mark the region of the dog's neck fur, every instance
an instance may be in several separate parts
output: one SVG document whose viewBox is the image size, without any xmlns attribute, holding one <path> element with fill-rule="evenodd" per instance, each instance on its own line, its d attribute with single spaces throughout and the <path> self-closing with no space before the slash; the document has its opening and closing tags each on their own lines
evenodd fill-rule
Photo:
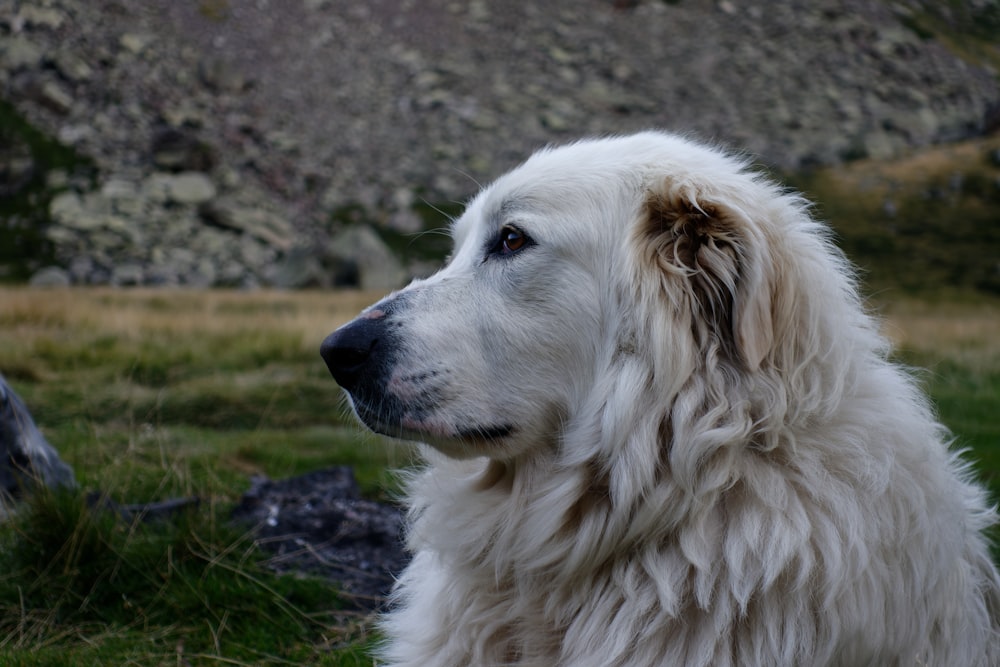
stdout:
<svg viewBox="0 0 1000 667">
<path fill-rule="evenodd" d="M 600 450 L 596 447 L 544 448 L 536 456 L 512 461 L 455 461 L 430 453 L 431 464 L 411 483 L 411 547 L 441 560 L 446 571 L 465 574 L 450 585 L 466 592 L 467 606 L 452 611 L 460 628 L 476 617 L 530 618 L 535 627 L 508 631 L 522 643 L 510 648 L 510 655 L 543 654 L 540 665 L 563 649 L 546 643 L 571 636 L 571 617 L 553 616 L 549 610 L 580 610 L 594 603 L 579 596 L 610 586 L 608 596 L 628 596 L 650 587 L 638 581 L 656 579 L 655 623 L 660 629 L 658 652 L 683 651 L 686 642 L 709 653 L 685 664 L 715 664 L 711 646 L 689 634 L 697 617 L 720 627 L 720 642 L 735 641 L 742 619 L 763 612 L 762 604 L 784 610 L 789 630 L 784 650 L 820 658 L 839 649 L 828 638 L 858 620 L 840 616 L 838 598 L 864 575 L 865 558 L 838 560 L 846 545 L 873 545 L 881 539 L 842 522 L 841 517 L 869 511 L 865 505 L 878 503 L 890 481 L 889 453 L 848 441 L 822 441 L 828 434 L 818 412 L 801 418 L 811 425 L 786 428 L 779 447 L 761 448 L 749 440 L 731 441 L 700 461 L 700 483 L 678 483 L 671 457 L 672 439 L 706 431 L 671 428 L 670 418 L 648 415 L 615 443 L 616 458 L 573 460 L 567 452 Z M 635 446 L 661 448 L 660 464 L 645 485 L 636 485 L 635 455 Z M 593 424 L 568 424 L 565 438 L 600 437 Z M 814 477 L 818 474 L 852 478 L 843 488 L 823 496 L 816 489 L 840 489 Z M 477 608 L 516 599 L 532 606 L 506 612 Z M 895 577 L 917 600 L 920 572 Z M 932 419 L 900 402 L 899 413 L 887 420 Z M 841 402 L 840 411 L 868 410 L 869 396 Z M 867 359 L 869 381 L 889 369 L 873 355 Z M 874 519 L 864 530 L 893 534 L 889 525 Z M 672 581 L 656 580 L 658 573 L 682 573 Z M 719 559 L 718 554 L 740 554 L 739 560 Z M 815 628 L 799 623 L 802 618 L 815 619 Z M 921 613 L 895 608 L 886 613 Z M 774 467 L 792 468 L 778 476 Z M 516 588 L 517 596 L 502 593 Z"/>
<path fill-rule="evenodd" d="M 796 369 L 795 389 L 780 381 L 788 369 L 773 369 L 771 386 L 759 390 L 800 393 L 804 401 L 823 401 L 810 411 L 792 405 L 779 423 L 760 421 L 750 403 L 732 403 L 724 385 L 732 381 L 732 368 L 698 369 L 669 402 L 670 412 L 664 413 L 650 361 L 637 354 L 609 359 L 608 363 L 634 363 L 633 373 L 616 373 L 613 377 L 632 377 L 628 387 L 604 386 L 584 400 L 593 408 L 576 410 L 574 414 L 596 416 L 563 425 L 563 442 L 543 443 L 530 454 L 514 460 L 453 461 L 429 451 L 430 466 L 411 484 L 411 548 L 435 553 L 444 562 L 462 563 L 453 570 L 477 575 L 467 583 L 471 591 L 517 587 L 520 600 L 531 599 L 532 586 L 547 596 L 573 598 L 583 579 L 599 581 L 620 576 L 626 559 L 670 559 L 687 563 L 685 578 L 660 584 L 660 613 L 677 621 L 716 607 L 749 614 L 755 597 L 811 582 L 828 592 L 817 596 L 815 608 L 793 610 L 800 614 L 819 614 L 838 577 L 853 581 L 859 572 L 821 563 L 822 555 L 803 559 L 802 554 L 823 554 L 823 546 L 805 523 L 802 502 L 816 503 L 809 515 L 828 514 L 831 526 L 836 526 L 835 508 L 842 499 L 811 499 L 807 474 L 794 487 L 770 472 L 775 465 L 787 465 L 798 440 L 812 439 L 841 408 L 830 408 L 835 397 L 818 395 L 815 385 L 844 387 L 866 365 L 871 371 L 882 365 L 877 350 L 859 359 L 856 342 L 828 341 L 830 349 L 845 343 L 856 350 L 835 368 L 816 358 L 812 370 Z M 859 449 L 854 460 L 838 463 L 848 474 L 868 478 L 873 490 L 886 482 L 885 461 Z M 740 552 L 762 551 L 753 562 L 727 563 L 712 559 L 726 541 L 745 540 Z M 781 524 L 786 543 L 760 547 L 769 527 Z M 846 444 L 829 442 L 809 447 L 806 455 L 834 457 L 830 450 Z M 621 414 L 623 424 L 601 425 L 596 415 Z M 737 599 L 718 605 L 718 590 L 724 590 Z M 628 403 L 628 408 L 606 409 L 610 402 Z M 677 446 L 678 440 L 694 438 L 701 442 Z M 767 383 L 767 370 L 753 376 Z M 697 461 L 684 458 L 692 452 L 700 452 Z M 841 538 L 840 527 L 825 536 Z M 538 598 L 541 609 L 552 602 Z M 830 371 L 842 378 L 831 383 Z M 867 325 L 857 335 L 869 336 Z M 714 373 L 720 385 L 710 385 Z M 743 387 L 734 395 L 747 396 Z M 584 451 L 590 458 L 576 459 Z"/>
</svg>

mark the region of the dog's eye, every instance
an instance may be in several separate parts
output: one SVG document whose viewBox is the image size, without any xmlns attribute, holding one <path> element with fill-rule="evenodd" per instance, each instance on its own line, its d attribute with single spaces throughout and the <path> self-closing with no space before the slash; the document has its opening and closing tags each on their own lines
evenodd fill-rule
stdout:
<svg viewBox="0 0 1000 667">
<path fill-rule="evenodd" d="M 528 246 L 532 243 L 530 238 L 523 232 L 514 226 L 507 225 L 502 228 L 489 249 L 490 254 L 503 256 L 515 254 Z"/>
<path fill-rule="evenodd" d="M 494 257 L 506 258 L 518 253 L 535 244 L 529 236 L 516 226 L 508 224 L 501 227 L 497 234 L 486 244 L 483 260 L 485 262 Z"/>
<path fill-rule="evenodd" d="M 527 242 L 527 238 L 523 233 L 516 229 L 508 227 L 502 230 L 502 250 L 507 253 L 512 253 L 517 251 L 524 247 Z"/>
</svg>

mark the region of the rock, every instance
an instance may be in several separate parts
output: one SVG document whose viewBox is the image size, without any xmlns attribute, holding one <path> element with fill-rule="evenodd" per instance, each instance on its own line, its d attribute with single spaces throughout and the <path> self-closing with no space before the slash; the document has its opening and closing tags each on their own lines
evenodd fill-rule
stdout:
<svg viewBox="0 0 1000 667">
<path fill-rule="evenodd" d="M 331 279 L 316 253 L 307 248 L 295 247 L 290 250 L 277 264 L 270 276 L 270 281 L 274 287 L 285 289 L 295 289 L 311 287 L 327 287 L 331 285 Z"/>
<path fill-rule="evenodd" d="M 64 24 L 65 16 L 59 10 L 52 7 L 44 7 L 28 4 L 21 7 L 18 13 L 18 20 L 25 26 L 55 30 L 59 29 Z"/>
<path fill-rule="evenodd" d="M 138 184 L 136 194 L 92 197 L 90 181 L 71 175 L 66 186 L 81 194 L 76 217 L 63 200 L 62 219 L 46 231 L 62 264 L 89 253 L 96 261 L 87 279 L 111 280 L 111 266 L 132 262 L 142 267 L 146 281 L 185 284 L 190 281 L 313 283 L 319 260 L 324 282 L 373 281 L 360 256 L 321 247 L 296 276 L 288 262 L 293 246 L 314 247 L 333 230 L 363 222 L 409 234 L 445 224 L 415 215 L 414 201 L 435 205 L 460 201 L 542 145 L 578 137 L 661 127 L 717 140 L 785 173 L 867 155 L 891 157 L 921 146 L 979 135 L 1000 126 L 1000 82 L 993 71 L 967 57 L 985 42 L 970 31 L 968 49 L 916 32 L 912 18 L 918 12 L 950 24 L 970 16 L 923 2 L 805 3 L 676 2 L 621 0 L 576 13 L 562 3 L 459 3 L 448 0 L 397 3 L 389 13 L 367 3 L 347 3 L 337 12 L 331 0 L 243 3 L 212 18 L 182 3 L 132 3 L 119 0 L 0 0 L 0 75 L 9 101 L 36 127 L 94 161 L 101 183 L 113 178 Z M 198 269 L 199 263 L 160 264 L 152 254 L 189 244 L 203 227 L 213 228 L 211 243 L 197 242 L 215 272 Z M 27 162 L 0 160 L 8 185 L 29 170 Z M 451 38 L 437 39 L 431 25 Z"/>
<path fill-rule="evenodd" d="M 45 174 L 45 186 L 50 190 L 63 190 L 70 186 L 70 178 L 66 170 L 57 168 L 53 169 L 50 168 Z"/>
<path fill-rule="evenodd" d="M 421 217 L 411 209 L 405 208 L 396 211 L 389 215 L 385 223 L 385 227 L 404 234 L 417 234 L 423 230 L 423 221 Z"/>
<path fill-rule="evenodd" d="M 73 98 L 66 89 L 55 81 L 46 81 L 41 87 L 38 92 L 38 99 L 40 103 L 58 113 L 63 115 L 67 114 L 72 110 L 74 101 Z"/>
<path fill-rule="evenodd" d="M 161 172 L 157 172 L 150 175 L 143 180 L 141 184 L 141 191 L 143 196 L 149 199 L 153 203 L 162 205 L 167 204 L 170 200 L 170 191 L 173 175 Z"/>
<path fill-rule="evenodd" d="M 75 226 L 76 220 L 83 216 L 83 205 L 81 197 L 75 192 L 71 191 L 67 191 L 56 195 L 49 203 L 49 215 L 57 223 L 68 226 Z"/>
<path fill-rule="evenodd" d="M 113 200 L 132 198 L 138 196 L 138 189 L 135 183 L 127 179 L 111 177 L 102 184 L 100 188 L 100 193 L 102 197 Z"/>
<path fill-rule="evenodd" d="M 219 92 L 240 93 L 247 85 L 247 79 L 231 63 L 218 58 L 203 58 L 199 64 L 198 69 L 199 76 L 204 83 L 212 89 Z"/>
<path fill-rule="evenodd" d="M 91 284 L 90 278 L 95 269 L 94 260 L 89 256 L 74 256 L 68 263 L 69 268 L 68 272 L 72 282 L 79 284 Z"/>
<path fill-rule="evenodd" d="M 14 36 L 16 37 L 0 38 L 0 55 L 2 64 L 11 70 L 28 69 L 34 69 L 41 63 L 43 55 L 42 49 L 24 36 Z"/>
<path fill-rule="evenodd" d="M 570 123 L 566 116 L 555 110 L 549 109 L 541 113 L 540 118 L 541 123 L 548 129 L 557 132 L 564 132 L 570 129 Z"/>
<path fill-rule="evenodd" d="M 337 466 L 278 481 L 257 476 L 233 512 L 232 520 L 239 525 L 251 527 L 259 547 L 271 556 L 265 565 L 278 572 L 307 572 L 338 582 L 347 598 L 358 608 L 368 610 L 379 608 L 408 559 L 402 545 L 402 516 L 398 507 L 361 498 L 351 469 L 345 466 Z"/>
<path fill-rule="evenodd" d="M 217 193 L 215 185 L 206 174 L 198 172 L 185 172 L 165 177 L 162 182 L 168 200 L 177 203 L 195 205 L 204 204 L 214 199 Z"/>
<path fill-rule="evenodd" d="M 145 35 L 133 33 L 126 33 L 120 36 L 119 42 L 120 46 L 133 55 L 137 55 L 145 51 L 152 41 L 151 35 Z"/>
<path fill-rule="evenodd" d="M 284 130 L 276 130 L 266 134 L 265 139 L 270 146 L 279 151 L 289 153 L 295 153 L 300 147 L 299 140 L 292 134 Z"/>
<path fill-rule="evenodd" d="M 29 284 L 34 287 L 65 287 L 70 285 L 72 281 L 69 273 L 60 267 L 54 266 L 50 266 L 41 269 L 34 273 L 29 280 Z"/>
<path fill-rule="evenodd" d="M 75 54 L 64 50 L 56 53 L 53 57 L 53 63 L 57 70 L 64 78 L 73 83 L 81 83 L 90 80 L 93 75 L 93 70 L 87 62 Z"/>
<path fill-rule="evenodd" d="M 75 486 L 75 479 L 71 468 L 61 460 L 57 452 L 47 441 L 37 427 L 26 406 L 0 373 L 0 502 L 0 511 L 39 484 L 52 488 L 65 487 L 70 488 Z"/>
<path fill-rule="evenodd" d="M 185 98 L 177 104 L 163 108 L 160 113 L 168 126 L 175 129 L 192 128 L 200 127 L 206 124 L 206 119 L 205 115 L 201 109 L 197 107 L 191 99 Z"/>
<path fill-rule="evenodd" d="M 292 227 L 281 217 L 265 209 L 247 207 L 232 199 L 222 197 L 200 208 L 199 213 L 203 221 L 217 227 L 242 232 L 263 241 L 280 250 L 289 250 L 294 243 Z"/>
<path fill-rule="evenodd" d="M 60 127 L 57 132 L 57 137 L 60 142 L 66 145 L 73 146 L 78 145 L 93 139 L 95 134 L 92 126 L 88 124 L 68 124 Z"/>
<path fill-rule="evenodd" d="M 203 172 L 208 172 L 214 167 L 216 160 L 212 148 L 187 129 L 163 128 L 154 133 L 151 145 L 152 162 L 160 169 L 176 172 L 188 171 Z"/>
<path fill-rule="evenodd" d="M 356 225 L 344 229 L 333 237 L 328 244 L 326 253 L 329 261 L 334 265 L 352 264 L 357 267 L 358 287 L 370 290 L 389 290 L 401 288 L 407 277 L 405 270 L 389 248 L 373 229 L 366 225 Z"/>
<path fill-rule="evenodd" d="M 205 289 L 215 285 L 216 277 L 216 272 L 214 267 L 210 261 L 197 261 L 192 266 L 185 269 L 184 273 L 179 276 L 180 284 L 189 287 L 197 289 Z"/>
<path fill-rule="evenodd" d="M 99 192 L 89 193 L 82 197 L 73 191 L 68 191 L 56 195 L 49 204 L 49 214 L 53 221 L 59 225 L 71 229 L 84 232 L 95 232 L 100 229 L 109 228 L 123 229 L 125 223 L 120 219 L 114 219 L 114 212 L 111 201 L 102 196 Z"/>
<path fill-rule="evenodd" d="M 116 266 L 111 270 L 110 284 L 115 287 L 134 286 L 144 285 L 145 281 L 145 274 L 142 266 L 132 263 L 128 263 Z"/>
</svg>

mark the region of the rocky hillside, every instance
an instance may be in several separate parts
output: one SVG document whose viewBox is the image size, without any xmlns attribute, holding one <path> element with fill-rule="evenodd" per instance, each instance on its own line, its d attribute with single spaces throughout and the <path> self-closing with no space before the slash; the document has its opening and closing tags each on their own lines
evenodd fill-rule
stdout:
<svg viewBox="0 0 1000 667">
<path fill-rule="evenodd" d="M 40 239 L 29 264 L 36 282 L 186 285 L 285 286 L 356 284 L 382 289 L 428 269 L 418 252 L 400 260 L 385 239 L 413 249 L 412 233 L 435 226 L 477 187 L 546 143 L 659 126 L 725 142 L 784 172 L 863 157 L 888 158 L 924 146 L 982 135 L 1000 127 L 1000 2 L 993 0 L 940 1 L 796 0 L 746 2 L 739 0 L 559 0 L 506 2 L 433 0 L 210 0 L 153 3 L 124 0 L 3 0 L 0 4 L 0 95 L 29 123 L 94 165 L 88 174 L 50 163 L 35 143 L 0 123 L 0 200 L 31 191 L 30 202 L 44 204 L 42 213 L 4 212 L 6 230 Z"/>
</svg>

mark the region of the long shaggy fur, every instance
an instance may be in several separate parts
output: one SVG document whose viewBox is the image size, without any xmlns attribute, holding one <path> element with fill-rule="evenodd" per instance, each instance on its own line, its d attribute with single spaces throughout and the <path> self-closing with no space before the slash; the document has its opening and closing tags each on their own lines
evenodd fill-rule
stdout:
<svg viewBox="0 0 1000 667">
<path fill-rule="evenodd" d="M 523 666 L 554 667 L 897 665 L 1000 666 L 1000 581 L 982 532 L 997 519 L 912 378 L 888 358 L 889 346 L 860 302 L 851 269 L 801 199 L 778 188 L 726 153 L 674 136 L 652 132 L 544 150 L 482 192 L 454 225 L 455 253 L 443 271 L 376 304 L 362 318 L 389 331 L 372 350 L 393 350 L 371 371 L 383 379 L 349 389 L 359 416 L 382 433 L 427 441 L 426 465 L 409 480 L 411 564 L 401 577 L 382 627 L 387 638 L 382 658 L 394 667 Z M 502 241 L 513 228 L 529 241 L 509 253 Z"/>
</svg>

